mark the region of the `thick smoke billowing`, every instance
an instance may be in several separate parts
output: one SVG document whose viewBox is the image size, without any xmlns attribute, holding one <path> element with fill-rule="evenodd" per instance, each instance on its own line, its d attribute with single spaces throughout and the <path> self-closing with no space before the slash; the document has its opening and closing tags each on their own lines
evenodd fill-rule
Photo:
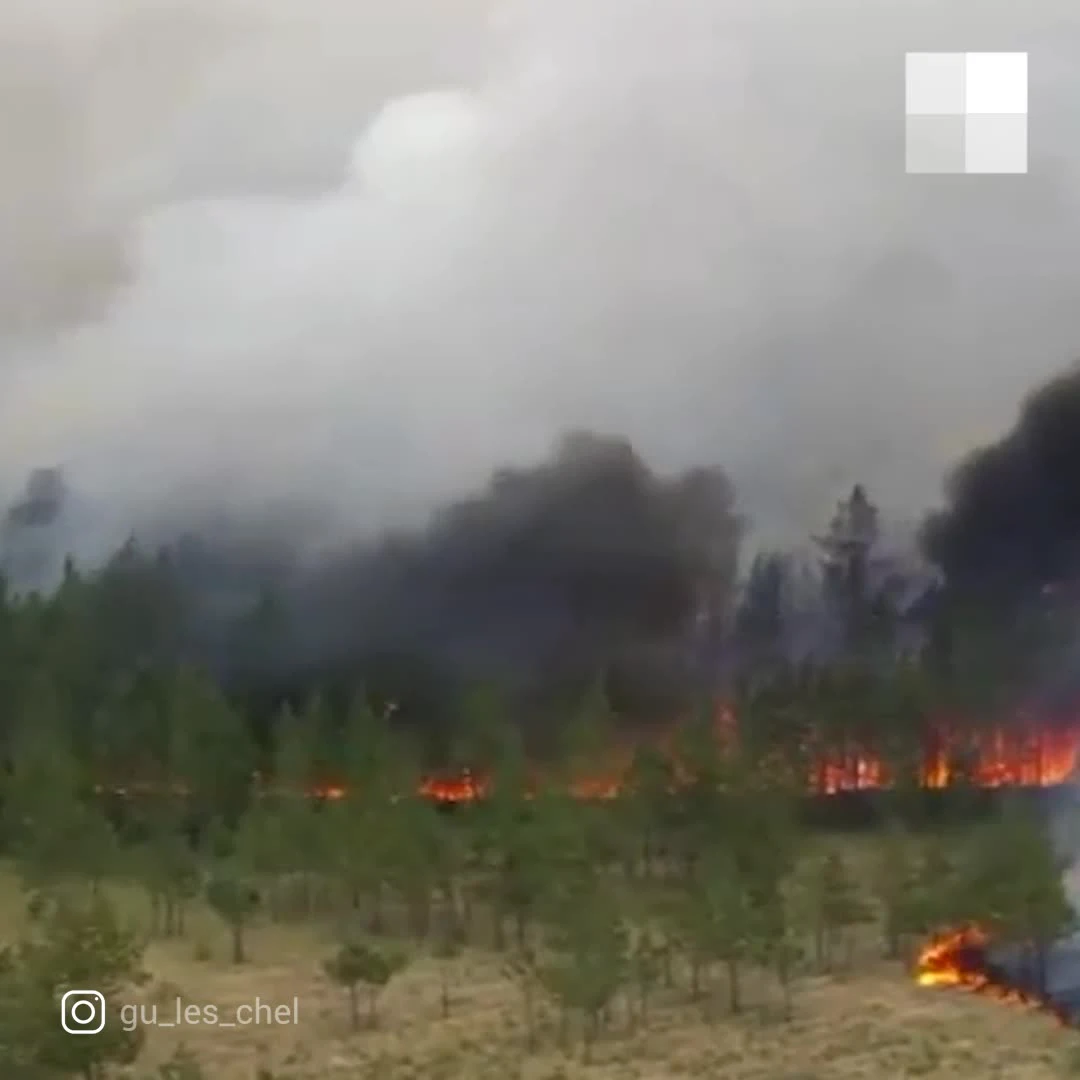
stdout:
<svg viewBox="0 0 1080 1080">
<path fill-rule="evenodd" d="M 204 603 L 228 601 L 230 588 L 242 611 L 250 609 L 260 587 L 271 583 L 284 613 L 278 641 L 269 610 L 265 646 L 252 661 L 264 669 L 338 666 L 380 654 L 419 657 L 455 671 L 493 673 L 513 679 L 555 675 L 584 678 L 629 659 L 658 668 L 688 667 L 710 617 L 725 608 L 733 586 L 740 529 L 729 482 L 721 470 L 698 469 L 664 479 L 648 469 L 625 441 L 580 434 L 566 438 L 546 464 L 530 469 L 500 471 L 482 492 L 445 508 L 425 530 L 322 557 L 312 567 L 243 544 L 238 564 L 229 564 L 229 539 L 219 536 L 215 544 L 181 543 L 174 551 L 177 568 Z M 262 575 L 249 576 L 244 594 L 242 572 L 257 565 L 256 554 L 263 555 Z"/>
<path fill-rule="evenodd" d="M 1070 276 L 1080 238 L 1074 123 L 1080 24 L 1073 0 L 983 0 L 965 5 L 889 0 L 403 0 L 390 4 L 279 0 L 14 0 L 0 10 L 0 478 L 12 498 L 30 469 L 60 462 L 77 492 L 61 543 L 91 557 L 146 523 L 200 521 L 227 506 L 233 518 L 287 515 L 303 499 L 307 540 L 326 544 L 408 521 L 480 484 L 496 464 L 536 461 L 564 429 L 620 431 L 657 467 L 674 471 L 698 461 L 723 461 L 759 534 L 803 535 L 857 478 L 893 513 L 914 514 L 935 491 L 943 462 L 999 426 L 1020 393 L 1080 348 Z M 904 176 L 902 53 L 910 49 L 1031 51 L 1032 174 L 1008 179 Z"/>
<path fill-rule="evenodd" d="M 1047 383 L 1027 399 L 1013 428 L 1001 439 L 973 453 L 952 475 L 947 486 L 948 506 L 928 519 L 922 540 L 927 554 L 942 568 L 951 584 L 971 594 L 995 595 L 1002 599 L 1029 599 L 1047 587 L 1076 586 L 1080 569 L 1080 366 Z"/>
</svg>

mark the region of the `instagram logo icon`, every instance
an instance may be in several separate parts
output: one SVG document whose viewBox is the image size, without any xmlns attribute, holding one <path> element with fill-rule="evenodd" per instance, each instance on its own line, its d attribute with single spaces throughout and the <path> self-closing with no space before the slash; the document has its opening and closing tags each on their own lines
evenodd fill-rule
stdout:
<svg viewBox="0 0 1080 1080">
<path fill-rule="evenodd" d="M 62 1029 L 66 1032 L 75 1035 L 91 1035 L 99 1033 L 105 1028 L 105 1000 L 100 992 L 92 990 L 69 990 L 63 994 L 60 1004 L 60 1016 Z"/>
</svg>

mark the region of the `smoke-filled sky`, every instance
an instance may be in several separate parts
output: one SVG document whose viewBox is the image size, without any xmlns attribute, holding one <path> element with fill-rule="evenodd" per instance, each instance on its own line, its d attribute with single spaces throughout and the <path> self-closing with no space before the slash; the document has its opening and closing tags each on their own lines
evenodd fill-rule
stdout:
<svg viewBox="0 0 1080 1080">
<path fill-rule="evenodd" d="M 479 483 L 495 465 L 538 458 L 567 427 L 620 432 L 660 469 L 718 462 L 731 472 L 743 507 L 762 531 L 801 533 L 822 520 L 839 489 L 859 478 L 893 514 L 916 514 L 937 496 L 942 470 L 961 451 L 1006 427 L 1023 392 L 1080 354 L 1076 291 L 1080 236 L 1080 10 L 1068 0 L 397 0 L 7 0 L 0 9 L 0 487 L 16 489 L 32 466 L 62 464 L 106 529 L 223 498 L 240 511 L 285 499 L 328 500 L 349 529 L 393 524 Z M 905 177 L 903 165 L 903 51 L 1029 50 L 1032 172 L 1022 177 Z"/>
</svg>

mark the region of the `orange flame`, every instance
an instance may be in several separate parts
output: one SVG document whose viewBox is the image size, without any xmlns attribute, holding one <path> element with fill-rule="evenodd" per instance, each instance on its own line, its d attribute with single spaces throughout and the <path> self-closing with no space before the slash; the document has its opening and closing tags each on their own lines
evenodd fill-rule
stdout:
<svg viewBox="0 0 1080 1080">
<path fill-rule="evenodd" d="M 989 943 L 989 935 L 978 926 L 967 926 L 962 928 L 939 933 L 923 946 L 916 961 L 915 980 L 921 986 L 965 986 L 975 989 L 981 989 L 990 983 L 986 970 L 986 949 Z"/>
<path fill-rule="evenodd" d="M 939 727 L 927 742 L 918 776 L 922 787 L 939 790 L 964 781 L 986 789 L 1007 786 L 1051 786 L 1065 782 L 1072 775 L 1080 749 L 1080 721 L 1035 724 L 1026 717 L 990 730 L 964 731 L 961 725 Z M 832 794 L 888 788 L 895 782 L 884 759 L 853 742 L 846 751 L 831 750 L 807 755 L 812 761 L 805 784 L 808 794 Z M 612 749 L 611 763 L 602 770 L 573 778 L 567 785 L 572 794 L 586 800 L 615 798 L 630 786 L 630 775 L 638 744 L 624 742 Z M 491 793 L 491 779 L 467 769 L 458 774 L 427 775 L 417 783 L 416 794 L 443 803 L 469 803 Z M 731 748 L 738 734 L 733 711 L 722 707 L 717 713 L 715 732 L 718 748 Z M 676 784 L 694 771 L 679 763 L 672 732 L 666 732 L 652 744 L 668 758 Z M 346 794 L 339 780 L 316 785 L 311 793 L 333 801 Z M 107 789 L 121 795 L 162 790 L 162 784 L 112 784 Z M 535 791 L 542 779 L 534 775 L 529 787 Z"/>
<path fill-rule="evenodd" d="M 1050 1012 L 1062 1024 L 1067 1023 L 1067 1017 L 1053 1002 L 1036 994 L 1010 985 L 1003 974 L 988 963 L 987 952 L 991 939 L 985 929 L 974 924 L 935 934 L 921 949 L 915 967 L 915 980 L 919 986 L 959 988 L 991 997 L 999 1001 Z"/>
<path fill-rule="evenodd" d="M 1038 723 L 1026 716 L 1017 716 L 1011 721 L 989 729 L 966 730 L 963 724 L 940 724 L 927 736 L 920 773 L 921 785 L 938 790 L 963 781 L 985 788 L 1008 786 L 1051 786 L 1065 782 L 1071 776 L 1080 748 L 1080 722 L 1075 720 Z M 828 794 L 846 790 L 862 790 L 889 786 L 892 782 L 888 768 L 881 759 L 855 746 L 847 755 L 825 754 L 819 760 L 812 783 L 812 790 Z"/>
<path fill-rule="evenodd" d="M 924 755 L 919 775 L 922 787 L 939 790 L 964 780 L 984 789 L 1008 786 L 1051 786 L 1065 782 L 1072 774 L 1080 747 L 1080 722 L 1039 726 L 1020 720 L 1013 724 L 982 732 L 939 731 Z M 807 781 L 808 794 L 831 794 L 887 788 L 894 782 L 886 763 L 878 756 L 853 746 L 849 752 L 818 754 Z M 573 793 L 583 798 L 614 798 L 627 787 L 634 749 L 621 746 L 606 774 L 581 777 L 569 784 Z M 491 788 L 487 780 L 467 771 L 459 776 L 428 777 L 421 783 L 419 793 L 443 802 L 467 802 L 483 796 Z M 730 742 L 732 715 L 725 710 L 720 713 L 716 727 L 719 741 Z"/>
</svg>

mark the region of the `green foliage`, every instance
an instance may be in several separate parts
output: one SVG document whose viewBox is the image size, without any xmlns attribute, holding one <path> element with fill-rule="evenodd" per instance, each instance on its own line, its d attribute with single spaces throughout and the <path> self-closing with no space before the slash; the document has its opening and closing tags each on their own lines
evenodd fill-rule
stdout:
<svg viewBox="0 0 1080 1080">
<path fill-rule="evenodd" d="M 170 738 L 169 771 L 172 782 L 187 791 L 190 811 L 198 820 L 221 819 L 234 822 L 247 799 L 256 763 L 253 743 L 244 720 L 213 683 L 197 672 L 179 670 L 169 682 L 166 716 Z"/>
<path fill-rule="evenodd" d="M 514 740 L 515 734 L 508 717 L 508 708 L 497 686 L 489 682 L 479 681 L 469 687 L 461 697 L 458 709 L 457 737 L 451 753 L 451 764 L 461 769 L 476 770 L 480 775 L 489 776 L 515 752 Z"/>
<path fill-rule="evenodd" d="M 152 933 L 170 937 L 184 933 L 184 905 L 198 894 L 201 883 L 197 856 L 183 830 L 183 808 L 179 801 L 164 794 L 143 801 L 141 823 L 145 835 L 142 841 L 133 851 L 130 859 L 136 876 L 145 886 L 151 901 Z"/>
<path fill-rule="evenodd" d="M 910 820 L 916 817 L 921 807 L 924 750 L 927 740 L 929 721 L 936 698 L 940 703 L 941 691 L 940 678 L 936 679 L 928 662 L 906 659 L 878 677 L 874 698 L 870 705 L 870 713 L 878 717 L 876 743 L 878 751 L 892 781 L 892 788 L 887 797 L 896 816 Z"/>
<path fill-rule="evenodd" d="M 903 910 L 905 916 L 904 929 L 914 935 L 925 936 L 943 928 L 954 927 L 975 919 L 983 909 L 983 903 L 963 880 L 959 855 L 950 837 L 932 834 L 922 837 L 908 900 Z M 979 905 L 973 910 L 972 903 Z"/>
<path fill-rule="evenodd" d="M 569 772 L 571 780 L 584 776 L 595 776 L 597 771 L 611 767 L 611 752 L 615 742 L 615 717 L 609 701 L 603 677 L 596 677 L 587 688 L 575 714 L 566 725 L 563 735 L 562 760 Z"/>
<path fill-rule="evenodd" d="M 681 917 L 685 933 L 691 945 L 696 984 L 701 966 L 719 962 L 726 968 L 729 1009 L 734 1014 L 742 1009 L 741 974 L 744 963 L 752 956 L 761 932 L 761 912 L 752 902 L 747 881 L 731 851 L 720 849 L 709 853 L 703 861 L 697 884 L 682 900 Z"/>
<path fill-rule="evenodd" d="M 813 911 L 815 952 L 817 963 L 823 971 L 832 967 L 836 945 L 846 940 L 850 942 L 849 932 L 856 926 L 870 921 L 871 911 L 860 893 L 857 881 L 840 851 L 833 850 L 810 863 L 807 887 Z"/>
<path fill-rule="evenodd" d="M 674 824 L 672 797 L 676 787 L 675 770 L 669 756 L 661 752 L 659 748 L 646 744 L 636 748 L 624 781 L 622 796 L 615 808 L 622 834 L 623 863 L 631 877 L 638 869 L 646 879 L 652 878 L 656 872 L 661 847 Z"/>
<path fill-rule="evenodd" d="M 239 822 L 232 840 L 232 853 L 238 862 L 258 878 L 270 878 L 284 873 L 291 868 L 290 852 L 285 843 L 287 834 L 283 827 L 286 816 L 280 805 L 270 800 L 256 798 L 250 802 Z"/>
<path fill-rule="evenodd" d="M 875 534 L 873 506 L 853 492 L 823 543 L 828 598 L 839 605 L 847 631 L 866 639 L 842 662 L 816 668 L 787 666 L 776 639 L 797 566 L 778 559 L 759 562 L 738 630 L 754 657 L 753 676 L 731 686 L 736 722 L 703 697 L 675 741 L 638 746 L 621 799 L 610 803 L 572 797 L 572 781 L 609 776 L 625 760 L 625 732 L 604 691 L 618 680 L 597 678 L 559 729 L 561 757 L 533 766 L 514 701 L 490 683 L 468 687 L 460 700 L 432 702 L 461 721 L 446 742 L 451 762 L 490 782 L 490 798 L 447 817 L 416 797 L 421 758 L 391 706 L 337 684 L 310 696 L 298 714 L 281 707 L 263 744 L 262 725 L 277 705 L 242 692 L 231 698 L 205 673 L 185 666 L 182 598 L 171 566 L 129 547 L 98 576 L 69 571 L 55 596 L 14 599 L 0 583 L 0 698 L 5 710 L 4 831 L 25 882 L 40 889 L 31 937 L 3 955 L 0 977 L 0 1075 L 29 1079 L 33 1065 L 57 1058 L 54 991 L 70 979 L 122 994 L 131 973 L 124 935 L 88 902 L 112 874 L 135 878 L 150 896 L 155 933 L 182 934 L 185 905 L 202 890 L 231 932 L 234 958 L 243 960 L 245 932 L 264 905 L 271 918 L 333 914 L 339 940 L 351 940 L 359 922 L 378 935 L 409 930 L 440 964 L 446 1014 L 455 959 L 474 922 L 473 904 L 494 918 L 496 944 L 522 992 L 530 1044 L 538 1033 L 534 996 L 543 988 L 580 1027 L 587 1051 L 623 1002 L 644 1023 L 657 988 L 676 985 L 689 959 L 697 991 L 726 987 L 731 1011 L 741 1010 L 743 971 L 764 967 L 782 987 L 787 1007 L 808 951 L 828 968 L 870 912 L 851 867 L 838 851 L 807 861 L 793 810 L 816 763 L 849 764 L 876 754 L 896 781 L 887 807 L 899 817 L 915 818 L 930 801 L 919 787 L 932 716 L 974 702 L 1004 704 L 1023 664 L 1003 669 L 1014 643 L 1007 628 L 957 616 L 921 657 L 886 666 L 881 647 L 889 619 L 864 574 Z M 1039 823 L 1012 809 L 965 845 L 946 825 L 921 841 L 894 827 L 878 841 L 873 889 L 889 953 L 898 956 L 909 939 L 970 919 L 1039 953 L 1072 923 L 1055 860 Z M 359 1026 L 358 996 L 366 987 L 372 1024 L 377 996 L 405 959 L 372 944 L 349 944 L 327 963 L 327 974 L 349 992 L 352 1023 Z M 237 619 L 235 664 L 249 674 L 283 642 L 285 607 L 266 589 L 251 616 Z M 92 1065 L 123 1061 L 138 1047 L 110 1035 L 81 1045 Z M 94 790 L 127 787 L 119 837 Z M 969 781 L 981 713 L 949 744 L 964 749 Z M 342 784 L 345 797 L 326 804 L 307 795 L 328 783 Z M 866 527 L 858 544 L 843 534 L 860 514 Z M 185 1080 L 190 1063 L 178 1062 L 161 1080 Z"/>
<path fill-rule="evenodd" d="M 644 1024 L 648 1021 L 651 998 L 654 990 L 660 982 L 664 969 L 665 947 L 654 932 L 646 926 L 634 936 L 628 958 L 629 972 L 636 986 L 638 994 L 638 1017 Z"/>
<path fill-rule="evenodd" d="M 563 882 L 561 890 L 551 900 L 547 915 L 547 943 L 555 957 L 539 967 L 539 977 L 546 990 L 567 1010 L 581 1015 L 584 1056 L 589 1059 L 592 1047 L 600 1032 L 605 1013 L 626 980 L 630 969 L 630 936 L 617 900 L 608 884 L 594 875 L 580 875 Z"/>
<path fill-rule="evenodd" d="M 206 898 L 209 905 L 228 925 L 232 934 L 232 958 L 234 963 L 243 963 L 246 959 L 244 931 L 260 905 L 261 897 L 257 888 L 242 874 L 223 871 L 211 876 L 206 886 Z"/>
<path fill-rule="evenodd" d="M 141 1031 L 128 1032 L 118 1023 L 119 1007 L 125 993 L 141 980 L 141 948 L 135 936 L 120 925 L 113 909 L 103 899 L 53 894 L 40 896 L 28 936 L 0 956 L 0 1075 L 27 1078 L 77 1074 L 90 1078 L 101 1076 L 107 1064 L 131 1064 L 141 1047 Z M 97 990 L 105 999 L 105 1026 L 101 1032 L 72 1037 L 60 1025 L 60 999 L 67 990 Z"/>
<path fill-rule="evenodd" d="M 32 887 L 58 882 L 66 877 L 83 878 L 95 886 L 117 865 L 118 841 L 87 781 L 53 709 L 55 703 L 43 689 L 38 700 L 44 711 L 30 718 L 30 726 L 21 731 L 16 741 L 13 767 L 3 788 L 5 827 L 25 881 Z"/>
<path fill-rule="evenodd" d="M 396 736 L 389 723 L 390 711 L 377 711 L 364 694 L 357 694 L 346 714 L 342 754 L 343 771 L 349 798 L 366 802 L 385 801 L 389 796 L 410 790 L 405 781 L 415 778 L 410 775 L 412 765 L 401 738 Z"/>
<path fill-rule="evenodd" d="M 1053 940 L 1073 928 L 1075 916 L 1064 891 L 1063 878 L 1064 862 L 1056 857 L 1045 823 L 1018 806 L 1007 806 L 999 819 L 979 831 L 961 866 L 959 886 L 974 919 L 1004 938 L 1029 944 L 1043 963 L 1045 950 Z"/>
<path fill-rule="evenodd" d="M 797 978 L 802 972 L 806 955 L 806 927 L 800 917 L 804 913 L 783 897 L 778 897 L 773 903 L 759 911 L 758 932 L 752 949 L 755 960 L 775 975 L 783 996 L 784 1013 L 789 1019 L 793 1012 L 793 990 Z"/>
<path fill-rule="evenodd" d="M 374 1027 L 377 1022 L 376 1006 L 378 997 L 395 975 L 407 965 L 407 957 L 402 953 L 364 943 L 352 942 L 342 945 L 336 953 L 324 963 L 324 970 L 330 979 L 347 990 L 350 1004 L 350 1022 L 354 1029 L 359 1027 L 357 989 L 361 984 L 368 989 L 368 1025 Z"/>
<path fill-rule="evenodd" d="M 877 847 L 872 880 L 873 894 L 879 908 L 885 953 L 889 959 L 901 959 L 906 940 L 919 929 L 915 912 L 917 884 L 913 841 L 899 822 L 893 821 L 888 823 Z"/>
</svg>

